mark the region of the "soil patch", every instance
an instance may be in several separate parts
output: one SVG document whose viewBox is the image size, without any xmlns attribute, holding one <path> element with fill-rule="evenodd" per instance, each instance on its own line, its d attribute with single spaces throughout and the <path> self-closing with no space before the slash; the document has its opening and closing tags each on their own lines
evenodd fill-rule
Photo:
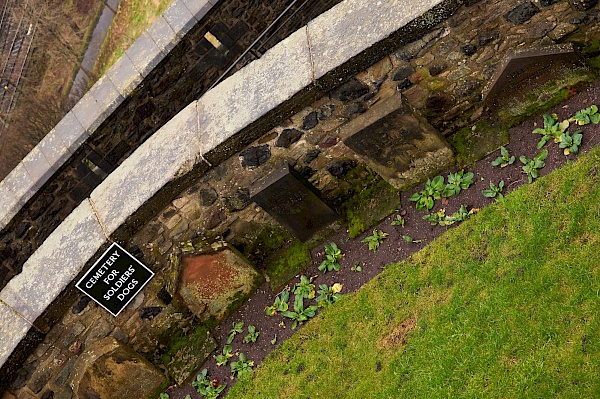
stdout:
<svg viewBox="0 0 600 399">
<path fill-rule="evenodd" d="M 396 327 L 390 334 L 379 342 L 378 343 L 378 347 L 389 349 L 393 347 L 400 346 L 406 344 L 406 340 L 409 334 L 414 328 L 416 325 L 416 319 L 412 318 L 408 318 L 402 322 L 400 326 Z"/>
</svg>

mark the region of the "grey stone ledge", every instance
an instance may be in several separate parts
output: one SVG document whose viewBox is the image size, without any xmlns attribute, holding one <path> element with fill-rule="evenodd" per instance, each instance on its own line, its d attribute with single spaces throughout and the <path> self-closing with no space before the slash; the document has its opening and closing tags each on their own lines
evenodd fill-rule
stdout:
<svg viewBox="0 0 600 399">
<path fill-rule="evenodd" d="M 34 183 L 28 173 L 22 161 L 4 178 L 5 187 L 21 202 L 25 202 L 34 194 Z M 26 198 L 24 201 L 21 199 Z"/>
<path fill-rule="evenodd" d="M 63 165 L 66 160 L 70 157 L 71 153 L 57 134 L 56 129 L 52 129 L 41 141 L 38 145 L 40 150 L 50 165 L 50 169 L 54 172 L 58 170 L 59 167 Z"/>
<path fill-rule="evenodd" d="M 102 76 L 89 91 L 89 93 L 97 102 L 101 109 L 103 109 L 104 113 L 108 116 L 124 101 L 124 97 L 119 92 L 117 88 L 107 76 Z"/>
<path fill-rule="evenodd" d="M 69 111 L 58 124 L 54 128 L 56 134 L 71 153 L 74 153 L 79 147 L 89 136 L 88 132 L 82 125 L 72 111 Z"/>
<path fill-rule="evenodd" d="M 166 55 L 177 45 L 180 40 L 180 38 L 167 22 L 161 14 L 155 21 L 148 29 L 147 32 L 149 35 L 164 54 Z"/>
<path fill-rule="evenodd" d="M 135 67 L 142 77 L 145 77 L 164 59 L 165 55 L 147 32 L 143 32 L 137 40 L 126 50 L 125 55 L 131 60 Z"/>
<path fill-rule="evenodd" d="M 163 16 L 172 29 L 176 32 L 178 36 L 182 38 L 192 29 L 196 22 L 196 19 L 192 13 L 181 0 L 174 0 L 172 4 L 167 8 L 163 14 Z"/>
<path fill-rule="evenodd" d="M 53 172 L 49 163 L 39 148 L 40 144 L 36 145 L 29 153 L 22 161 L 22 162 L 34 185 L 33 187 L 36 191 L 46 182 Z"/>
<path fill-rule="evenodd" d="M 112 82 L 122 96 L 126 97 L 133 92 L 143 79 L 140 73 L 138 72 L 133 63 L 125 53 L 110 67 L 105 76 Z"/>
<path fill-rule="evenodd" d="M 312 83 L 312 72 L 309 48 L 305 29 L 303 27 L 263 55 L 261 58 L 251 63 L 206 93 L 199 99 L 200 109 L 201 154 L 204 155 L 245 127 L 282 103 L 304 88 Z"/>
<path fill-rule="evenodd" d="M 202 0 L 183 0 L 184 4 L 193 15 L 196 21 L 200 21 L 216 3 L 216 1 Z"/>
<path fill-rule="evenodd" d="M 14 277 L 0 293 L 0 299 L 10 306 L 30 321 L 36 320 L 52 302 L 77 275 L 82 269 L 86 263 L 106 241 L 105 237 L 88 201 L 84 201 L 71 213 L 34 253 L 23 266 L 21 273 Z"/>
<path fill-rule="evenodd" d="M 88 132 L 94 132 L 107 117 L 103 110 L 89 91 L 75 104 L 75 105 L 71 110 L 84 129 Z"/>
<path fill-rule="evenodd" d="M 4 363 L 27 333 L 30 327 L 30 326 L 27 322 L 17 315 L 8 307 L 0 302 L 0 337 L 3 337 L 0 341 L 0 365 Z"/>
</svg>

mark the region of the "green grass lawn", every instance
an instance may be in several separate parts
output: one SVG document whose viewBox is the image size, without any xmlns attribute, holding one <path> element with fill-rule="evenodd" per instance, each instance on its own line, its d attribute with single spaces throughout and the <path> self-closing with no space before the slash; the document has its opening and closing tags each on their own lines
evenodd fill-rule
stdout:
<svg viewBox="0 0 600 399">
<path fill-rule="evenodd" d="M 429 246 L 405 261 L 392 265 L 357 293 L 347 295 L 323 312 L 268 356 L 252 377 L 242 378 L 231 390 L 228 397 L 237 398 L 588 398 L 600 398 L 600 184 L 600 149 L 596 148 L 576 161 L 507 196 L 505 200 L 483 210 L 470 220 L 444 234 Z"/>
</svg>

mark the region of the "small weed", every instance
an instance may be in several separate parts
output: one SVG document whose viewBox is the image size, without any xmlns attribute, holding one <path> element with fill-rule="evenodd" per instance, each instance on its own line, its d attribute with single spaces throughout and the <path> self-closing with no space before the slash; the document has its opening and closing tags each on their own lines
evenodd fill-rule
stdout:
<svg viewBox="0 0 600 399">
<path fill-rule="evenodd" d="M 249 325 L 247 329 L 248 330 L 248 334 L 244 337 L 244 342 L 249 343 L 255 343 L 257 340 L 260 333 L 257 331 L 255 326 Z"/>
<path fill-rule="evenodd" d="M 454 212 L 452 215 L 448 216 L 445 213 L 445 209 L 441 209 L 437 212 L 427 215 L 423 216 L 423 219 L 427 221 L 432 225 L 448 226 L 453 224 L 457 222 L 462 222 L 469 218 L 471 215 L 479 210 L 478 208 L 474 208 L 469 211 L 465 205 L 461 205 L 458 211 Z"/>
<path fill-rule="evenodd" d="M 422 218 L 427 221 L 431 223 L 430 224 L 434 226 L 440 224 L 438 225 L 444 226 L 447 224 L 446 221 L 445 209 L 441 209 L 436 212 L 429 214 L 423 216 Z"/>
<path fill-rule="evenodd" d="M 316 299 L 318 306 L 323 307 L 328 306 L 332 304 L 338 300 L 341 296 L 342 285 L 338 283 L 334 283 L 333 285 L 329 287 L 325 284 L 321 284 L 317 292 L 319 295 Z"/>
<path fill-rule="evenodd" d="M 428 179 L 425 185 L 425 188 L 419 192 L 413 194 L 409 199 L 411 201 L 416 202 L 416 209 L 419 210 L 425 208 L 428 210 L 433 209 L 434 201 L 441 198 L 441 195 L 445 188 L 444 179 L 442 176 L 436 176 L 432 180 Z"/>
<path fill-rule="evenodd" d="M 193 381 L 191 385 L 196 388 L 197 392 L 205 399 L 216 399 L 223 390 L 225 389 L 226 385 L 219 385 L 217 379 L 209 380 L 207 377 L 207 369 L 203 369 L 202 373 L 199 373 L 195 381 Z"/>
<path fill-rule="evenodd" d="M 379 246 L 388 235 L 388 233 L 385 233 L 380 230 L 376 229 L 374 231 L 373 229 L 373 234 L 364 238 L 361 242 L 365 243 L 369 243 L 368 244 L 369 249 L 375 252 L 378 248 Z"/>
<path fill-rule="evenodd" d="M 502 168 L 507 167 L 505 166 L 512 165 L 515 161 L 515 156 L 512 156 L 504 146 L 501 146 L 500 149 L 501 152 L 501 156 L 497 158 L 493 161 L 490 163 L 494 166 L 499 166 Z"/>
<path fill-rule="evenodd" d="M 275 334 L 274 338 L 269 342 L 273 345 L 275 345 L 277 341 L 277 335 Z"/>
<path fill-rule="evenodd" d="M 306 308 L 304 306 L 303 297 L 296 295 L 294 303 L 294 311 L 290 311 L 282 312 L 282 315 L 289 318 L 293 320 L 292 329 L 296 328 L 298 324 L 302 324 L 305 320 L 306 321 L 315 316 L 315 313 L 318 308 L 318 306 L 313 305 Z"/>
<path fill-rule="evenodd" d="M 579 146 L 581 145 L 582 137 L 581 130 L 576 130 L 572 135 L 568 132 L 562 133 L 559 146 L 563 151 L 564 155 L 577 154 L 579 150 Z"/>
<path fill-rule="evenodd" d="M 581 110 L 576 113 L 573 117 L 568 120 L 574 122 L 581 126 L 591 123 L 597 124 L 600 123 L 600 113 L 598 113 L 598 108 L 595 104 L 589 107 Z"/>
<path fill-rule="evenodd" d="M 448 182 L 445 187 L 442 194 L 444 197 L 448 197 L 460 194 L 461 190 L 466 189 L 473 184 L 473 180 L 474 174 L 471 172 L 465 174 L 463 169 L 459 172 L 455 173 L 450 173 L 448 177 Z"/>
<path fill-rule="evenodd" d="M 237 362 L 231 362 L 230 367 L 231 367 L 231 371 L 234 376 L 237 374 L 237 377 L 240 378 L 248 374 L 252 374 L 252 368 L 255 362 L 247 360 L 247 359 L 244 353 L 240 353 L 239 358 Z"/>
<path fill-rule="evenodd" d="M 331 244 L 326 244 L 325 247 L 326 259 L 318 266 L 318 270 L 323 272 L 334 271 L 332 270 L 339 271 L 340 267 L 339 261 L 343 255 L 341 251 L 334 242 L 329 243 Z"/>
<path fill-rule="evenodd" d="M 159 399 L 169 399 L 169 395 L 165 393 L 160 393 Z"/>
<path fill-rule="evenodd" d="M 409 236 L 405 235 L 402 236 L 402 237 L 405 242 L 410 243 L 421 243 L 425 241 L 421 239 L 417 240 L 416 240 Z"/>
<path fill-rule="evenodd" d="M 222 354 L 215 355 L 215 359 L 217 364 L 217 366 L 221 366 L 226 365 L 231 357 L 233 357 L 232 349 L 232 345 L 225 345 L 222 350 Z"/>
<path fill-rule="evenodd" d="M 490 182 L 490 189 L 486 189 L 482 191 L 483 196 L 489 198 L 497 198 L 497 200 L 499 200 L 503 198 L 503 194 L 502 193 L 504 186 L 504 182 L 503 180 L 499 182 L 498 186 L 497 186 L 492 182 Z"/>
<path fill-rule="evenodd" d="M 265 307 L 265 312 L 267 316 L 272 316 L 278 312 L 282 312 L 288 310 L 288 301 L 290 296 L 290 292 L 289 288 L 285 288 L 280 294 L 276 296 L 275 300 L 272 306 Z"/>
<path fill-rule="evenodd" d="M 400 215 L 397 215 L 395 220 L 391 222 L 391 225 L 395 226 L 399 226 L 403 227 L 405 226 L 405 222 L 404 218 Z"/>
<path fill-rule="evenodd" d="M 357 261 L 351 268 L 351 271 L 362 272 L 362 267 L 360 266 L 360 262 Z"/>
<path fill-rule="evenodd" d="M 541 140 L 537 143 L 537 148 L 540 149 L 551 139 L 554 139 L 554 142 L 559 143 L 561 134 L 565 132 L 569 126 L 569 121 L 565 119 L 562 123 L 558 123 L 558 116 L 555 114 L 543 114 L 544 122 L 544 128 L 537 128 L 533 130 L 533 133 L 542 135 Z"/>
<path fill-rule="evenodd" d="M 300 282 L 295 285 L 294 294 L 298 297 L 310 299 L 313 299 L 315 295 L 315 289 L 314 291 L 315 285 L 311 283 L 312 279 L 310 279 L 303 274 L 300 278 Z"/>
<path fill-rule="evenodd" d="M 234 322 L 232 327 L 233 327 L 230 331 L 227 341 L 227 344 L 231 344 L 238 333 L 242 333 L 244 324 L 244 322 L 240 322 L 236 323 Z"/>
<path fill-rule="evenodd" d="M 524 165 L 522 168 L 525 174 L 527 174 L 529 183 L 532 183 L 534 179 L 538 178 L 540 174 L 539 170 L 545 166 L 545 162 L 543 162 L 546 158 L 548 154 L 548 150 L 544 150 L 541 152 L 532 159 L 529 159 L 525 156 L 521 156 L 520 160 Z"/>
</svg>

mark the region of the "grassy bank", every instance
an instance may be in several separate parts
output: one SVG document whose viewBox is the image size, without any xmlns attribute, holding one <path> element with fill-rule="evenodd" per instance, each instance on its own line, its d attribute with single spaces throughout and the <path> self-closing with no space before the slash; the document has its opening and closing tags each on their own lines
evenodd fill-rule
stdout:
<svg viewBox="0 0 600 399">
<path fill-rule="evenodd" d="M 357 293 L 343 297 L 268 356 L 252 377 L 243 378 L 230 390 L 228 398 L 345 398 L 349 397 L 394 398 L 402 397 L 419 398 L 463 397 L 474 398 L 583 398 L 600 397 L 600 240 L 600 148 L 574 162 L 508 195 L 504 201 L 483 210 L 472 219 L 449 231 L 411 258 L 391 266 Z"/>
<path fill-rule="evenodd" d="M 94 68 L 94 72 L 97 76 L 101 76 L 125 51 L 155 20 L 174 0 L 122 0 L 104 41 Z"/>
</svg>

